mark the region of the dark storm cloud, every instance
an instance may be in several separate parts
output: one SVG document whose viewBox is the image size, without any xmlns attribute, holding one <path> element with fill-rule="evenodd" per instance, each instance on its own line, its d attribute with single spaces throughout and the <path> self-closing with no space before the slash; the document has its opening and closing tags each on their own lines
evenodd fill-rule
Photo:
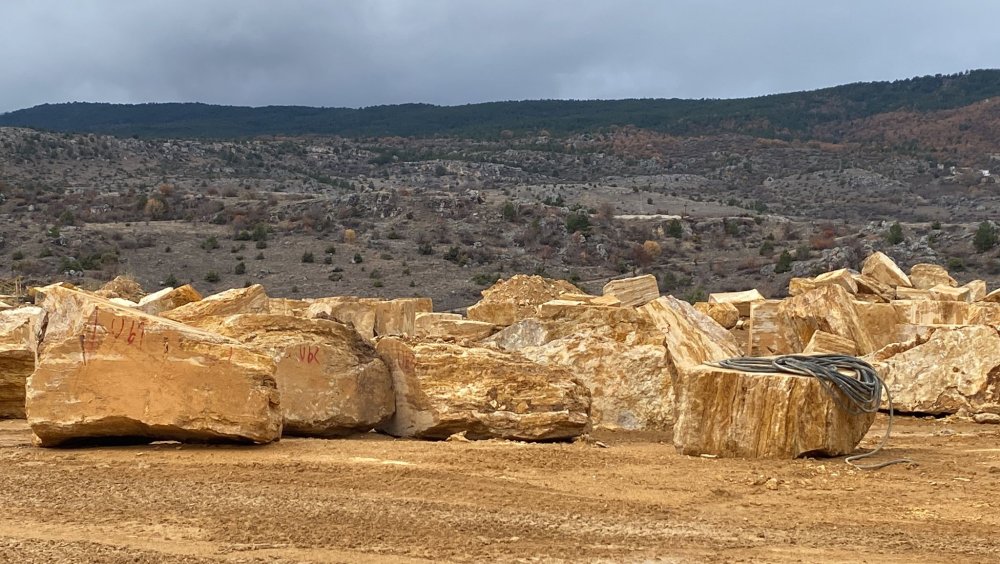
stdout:
<svg viewBox="0 0 1000 564">
<path fill-rule="evenodd" d="M 350 106 L 411 102 L 453 104 L 504 99 L 663 97 L 735 97 L 998 66 L 1000 5 L 990 2 L 760 0 L 756 1 L 414 0 L 300 1 L 91 1 L 17 0 L 0 3 L 0 112 L 42 103 L 77 100 L 122 102 L 191 101 L 246 105 L 288 104 Z"/>
</svg>

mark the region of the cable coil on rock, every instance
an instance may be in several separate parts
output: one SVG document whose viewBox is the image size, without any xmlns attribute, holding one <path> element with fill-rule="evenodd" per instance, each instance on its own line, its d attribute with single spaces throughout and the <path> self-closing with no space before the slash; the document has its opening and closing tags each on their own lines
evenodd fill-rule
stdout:
<svg viewBox="0 0 1000 564">
<path fill-rule="evenodd" d="M 853 415 L 877 412 L 882 402 L 882 390 L 886 393 L 889 417 L 886 432 L 879 444 L 871 451 L 845 458 L 846 463 L 858 469 L 876 469 L 897 463 L 912 462 L 908 459 L 897 459 L 869 465 L 858 465 L 855 461 L 871 456 L 882 450 L 890 437 L 894 413 L 891 395 L 888 388 L 870 364 L 856 357 L 844 355 L 788 355 L 770 358 L 738 357 L 711 363 L 720 368 L 750 373 L 787 373 L 816 378 L 838 406 Z"/>
</svg>

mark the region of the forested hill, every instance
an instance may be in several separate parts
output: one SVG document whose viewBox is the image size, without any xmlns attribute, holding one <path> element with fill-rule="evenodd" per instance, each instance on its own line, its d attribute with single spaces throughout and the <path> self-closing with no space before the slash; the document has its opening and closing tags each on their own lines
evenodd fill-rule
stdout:
<svg viewBox="0 0 1000 564">
<path fill-rule="evenodd" d="M 87 103 L 46 104 L 0 115 L 0 126 L 17 126 L 56 131 L 101 133 L 121 136 L 223 138 L 274 135 L 320 134 L 350 136 L 453 136 L 494 138 L 506 130 L 516 134 L 546 130 L 554 134 L 579 133 L 614 126 L 632 125 L 678 135 L 696 135 L 729 132 L 780 138 L 830 138 L 830 125 L 898 110 L 927 111 L 956 108 L 1000 94 L 1000 70 L 991 69 L 886 82 L 858 83 L 817 90 L 741 99 L 714 100 L 640 99 L 601 101 L 575 101 L 553 100 L 500 102 L 452 106 L 409 104 L 370 107 L 361 109 L 276 106 L 254 108 L 187 103 L 121 104 Z"/>
</svg>

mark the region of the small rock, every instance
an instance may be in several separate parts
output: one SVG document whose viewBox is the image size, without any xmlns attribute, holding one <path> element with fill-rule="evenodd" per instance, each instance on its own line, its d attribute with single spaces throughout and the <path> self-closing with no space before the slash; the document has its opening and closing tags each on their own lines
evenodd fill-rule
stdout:
<svg viewBox="0 0 1000 564">
<path fill-rule="evenodd" d="M 1000 415 L 992 413 L 975 413 L 972 418 L 976 423 L 985 424 L 1000 424 Z"/>
</svg>

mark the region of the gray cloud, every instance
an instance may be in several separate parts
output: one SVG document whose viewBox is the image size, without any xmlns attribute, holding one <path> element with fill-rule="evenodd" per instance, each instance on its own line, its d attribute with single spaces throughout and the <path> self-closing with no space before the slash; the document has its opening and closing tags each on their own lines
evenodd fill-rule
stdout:
<svg viewBox="0 0 1000 564">
<path fill-rule="evenodd" d="M 42 103 L 79 100 L 120 102 L 189 101 L 245 105 L 292 104 L 327 106 L 358 106 L 410 102 L 454 104 L 507 99 L 663 97 L 738 97 L 997 66 L 1000 37 L 995 31 L 1000 4 L 957 0 L 945 5 L 927 0 L 807 2 L 792 0 L 737 2 L 714 0 L 518 0 L 210 1 L 98 1 L 14 0 L 3 3 L 0 36 L 0 112 Z"/>
</svg>

